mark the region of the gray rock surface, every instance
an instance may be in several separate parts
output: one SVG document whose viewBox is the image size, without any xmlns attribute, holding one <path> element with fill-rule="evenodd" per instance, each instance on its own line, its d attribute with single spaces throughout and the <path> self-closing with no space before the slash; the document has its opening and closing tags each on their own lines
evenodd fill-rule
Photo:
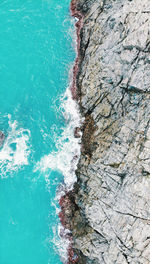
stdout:
<svg viewBox="0 0 150 264">
<path fill-rule="evenodd" d="M 77 76 L 77 86 L 82 115 L 86 118 L 83 126 L 82 151 L 77 171 L 78 179 L 75 198 L 78 210 L 74 213 L 73 224 L 74 247 L 80 250 L 86 258 L 85 263 L 105 264 L 146 264 L 150 263 L 150 0 L 78 0 L 77 9 L 84 14 L 83 27 L 80 33 L 81 40 L 80 45 L 80 57 L 79 72 Z"/>
<path fill-rule="evenodd" d="M 5 138 L 4 134 L 1 130 L 0 132 L 0 148 L 2 146 Z"/>
</svg>

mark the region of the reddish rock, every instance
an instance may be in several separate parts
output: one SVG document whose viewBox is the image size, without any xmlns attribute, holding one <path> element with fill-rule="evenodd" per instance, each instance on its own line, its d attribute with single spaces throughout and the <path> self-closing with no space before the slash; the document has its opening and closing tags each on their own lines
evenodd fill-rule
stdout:
<svg viewBox="0 0 150 264">
<path fill-rule="evenodd" d="M 78 19 L 78 20 L 75 25 L 76 26 L 77 42 L 77 55 L 73 69 L 73 78 L 71 87 L 72 97 L 72 98 L 77 100 L 78 98 L 78 94 L 76 86 L 76 80 L 79 69 L 80 53 L 80 48 L 79 50 L 80 44 L 80 31 L 82 27 L 83 21 L 83 14 L 77 10 L 77 2 L 76 0 L 72 0 L 71 3 L 70 7 L 71 15 L 76 18 Z M 75 197 L 74 191 L 70 191 L 65 193 L 65 195 L 61 197 L 59 203 L 61 210 L 59 214 L 60 221 L 64 228 L 69 230 L 71 231 L 73 227 L 72 221 L 75 211 L 77 210 L 75 200 L 74 201 Z M 65 232 L 60 235 L 69 239 L 70 243 L 68 250 L 68 263 L 66 264 L 72 264 L 79 263 L 78 253 L 74 250 L 73 245 L 73 240 L 71 232 L 66 234 Z M 80 134 L 81 131 L 79 127 L 76 127 L 74 132 L 74 136 L 77 138 L 81 137 Z"/>
<path fill-rule="evenodd" d="M 77 5 L 76 0 L 72 0 L 71 3 L 70 9 L 71 11 L 71 15 L 76 18 L 78 19 L 78 20 L 75 25 L 76 26 L 77 42 L 77 55 L 73 69 L 73 78 L 71 87 L 72 95 L 73 99 L 78 99 L 77 93 L 76 82 L 76 77 L 78 73 L 79 69 L 78 64 L 79 66 L 79 60 L 80 54 L 79 50 L 80 44 L 80 31 L 82 27 L 83 21 L 83 17 L 82 13 L 78 11 L 76 7 Z"/>
<path fill-rule="evenodd" d="M 75 195 L 74 196 L 74 191 L 68 191 L 70 192 L 66 192 L 64 196 L 61 197 L 59 203 L 61 210 L 61 211 L 59 214 L 59 216 L 61 223 L 65 229 L 72 230 L 72 219 L 74 214 L 76 210 L 76 207 L 74 199 Z M 71 264 L 78 263 L 78 257 L 73 248 L 73 241 L 71 232 L 69 233 L 63 232 L 62 231 L 61 236 L 67 238 L 65 239 L 69 239 L 70 243 L 69 247 L 68 248 L 68 263 L 66 264 Z"/>
</svg>

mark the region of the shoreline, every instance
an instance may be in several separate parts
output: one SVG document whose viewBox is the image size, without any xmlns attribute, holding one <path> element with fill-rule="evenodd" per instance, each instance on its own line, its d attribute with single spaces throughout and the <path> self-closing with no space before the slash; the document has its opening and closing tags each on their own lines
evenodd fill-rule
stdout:
<svg viewBox="0 0 150 264">
<path fill-rule="evenodd" d="M 73 76 L 71 88 L 72 96 L 74 100 L 78 100 L 79 95 L 78 94 L 76 80 L 77 75 L 79 70 L 80 52 L 80 32 L 82 28 L 83 24 L 83 16 L 81 12 L 77 10 L 77 0 L 72 0 L 70 4 L 70 8 L 71 16 L 78 19 L 78 20 L 75 24 L 76 32 L 76 36 L 77 50 L 77 54 L 73 68 Z"/>
<path fill-rule="evenodd" d="M 85 0 L 71 0 L 71 14 L 78 19 L 76 27 L 77 37 L 77 56 L 73 72 L 73 82 L 72 87 L 73 97 L 77 102 L 84 120 L 81 126 L 82 135 L 81 144 L 81 152 L 77 167 L 75 171 L 77 179 L 72 194 L 66 193 L 61 202 L 64 220 L 63 224 L 71 230 L 70 245 L 68 249 L 68 264 L 76 263 L 80 264 L 101 263 L 128 263 L 132 262 L 149 263 L 150 255 L 150 247 L 147 232 L 149 225 L 150 211 L 148 206 L 149 202 L 150 170 L 149 153 L 148 149 L 150 136 L 150 124 L 149 120 L 150 112 L 147 106 L 150 99 L 149 88 L 150 77 L 149 72 L 149 36 L 147 29 L 150 24 L 150 18 L 146 12 L 149 6 L 148 0 L 146 0 L 139 6 L 138 1 L 111 1 Z"/>
<path fill-rule="evenodd" d="M 73 239 L 72 230 L 73 226 L 72 221 L 75 211 L 78 210 L 77 206 L 75 202 L 75 184 L 77 183 L 74 183 L 73 189 L 69 191 L 65 191 L 65 194 L 59 199 L 59 203 L 61 211 L 60 210 L 59 217 L 60 221 L 65 231 L 70 231 L 61 235 L 69 240 L 69 246 L 67 250 L 68 255 L 68 259 L 67 264 L 73 264 L 78 263 L 80 257 L 76 249 L 74 249 L 73 244 Z M 79 96 L 77 89 L 77 85 L 76 81 L 77 75 L 79 71 L 80 51 L 80 33 L 83 23 L 83 14 L 79 11 L 77 9 L 77 0 L 72 0 L 70 4 L 70 10 L 71 16 L 79 20 L 75 23 L 76 35 L 76 43 L 77 53 L 72 72 L 72 82 L 70 88 L 73 101 L 74 100 L 78 102 Z M 74 131 L 74 137 L 79 138 L 80 136 L 81 138 L 80 133 L 81 128 L 80 127 L 76 127 Z"/>
</svg>

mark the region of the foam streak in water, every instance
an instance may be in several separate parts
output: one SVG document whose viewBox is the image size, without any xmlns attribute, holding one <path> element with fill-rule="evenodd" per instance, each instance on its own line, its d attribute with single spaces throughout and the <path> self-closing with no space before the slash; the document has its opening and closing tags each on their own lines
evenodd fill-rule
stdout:
<svg viewBox="0 0 150 264">
<path fill-rule="evenodd" d="M 45 155 L 37 164 L 35 170 L 39 169 L 42 171 L 46 171 L 50 169 L 54 171 L 58 171 L 62 173 L 64 177 L 64 182 L 67 190 L 71 190 L 76 179 L 75 171 L 77 166 L 78 160 L 80 153 L 80 143 L 81 139 L 79 138 L 75 138 L 74 135 L 74 131 L 76 127 L 80 127 L 81 123 L 81 119 L 80 117 L 79 110 L 76 103 L 72 98 L 71 92 L 69 88 L 68 88 L 62 100 L 62 104 L 61 106 L 63 110 L 66 121 L 67 124 L 62 133 L 60 137 L 57 141 L 57 152 L 53 152 L 48 155 Z"/>
<path fill-rule="evenodd" d="M 76 179 L 75 171 L 77 167 L 78 161 L 80 154 L 81 142 L 81 138 L 76 138 L 74 135 L 75 128 L 80 127 L 81 125 L 81 118 L 78 106 L 75 100 L 73 100 L 70 88 L 68 87 L 62 99 L 60 108 L 64 116 L 66 121 L 66 125 L 60 137 L 58 137 L 56 144 L 57 148 L 57 152 L 52 152 L 48 155 L 45 155 L 36 165 L 35 170 L 39 170 L 43 172 L 47 175 L 47 170 L 57 171 L 61 172 L 64 177 L 64 183 L 65 191 L 68 191 L 72 189 Z M 64 264 L 68 262 L 68 250 L 70 243 L 69 239 L 67 239 L 67 235 L 71 232 L 65 229 L 60 223 L 54 230 L 54 243 L 56 247 L 56 250 L 58 250 Z M 60 200 L 60 197 L 64 195 L 64 187 L 61 192 L 61 189 L 57 194 L 56 201 Z M 60 212 L 60 208 L 56 207 L 56 213 Z"/>
<path fill-rule="evenodd" d="M 17 170 L 23 165 L 27 165 L 28 163 L 28 159 L 30 152 L 29 146 L 28 146 L 30 134 L 30 131 L 26 129 L 20 128 L 19 129 L 17 121 L 12 121 L 10 116 L 8 114 L 9 122 L 9 130 L 10 130 L 2 148 L 0 151 L 0 164 L 1 178 L 2 178 L 6 177 L 7 173 L 12 173 L 12 172 Z"/>
</svg>

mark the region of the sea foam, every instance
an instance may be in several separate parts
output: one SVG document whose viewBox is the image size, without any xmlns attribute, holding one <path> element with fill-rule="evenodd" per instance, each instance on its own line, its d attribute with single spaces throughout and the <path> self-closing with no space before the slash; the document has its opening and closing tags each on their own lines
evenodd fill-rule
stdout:
<svg viewBox="0 0 150 264">
<path fill-rule="evenodd" d="M 64 183 L 60 183 L 60 186 L 58 186 L 58 190 L 56 194 L 56 198 L 53 204 L 54 205 L 57 216 L 60 212 L 60 208 L 57 203 L 67 190 L 68 191 L 72 190 L 75 182 L 76 182 L 76 175 L 75 173 L 80 155 L 81 141 L 81 137 L 76 138 L 74 135 L 75 128 L 80 127 L 82 122 L 80 114 L 79 108 L 76 101 L 72 99 L 72 95 L 70 87 L 68 87 L 64 95 L 61 99 L 60 108 L 57 110 L 62 112 L 65 118 L 66 124 L 63 130 L 61 135 L 57 139 L 56 143 L 57 151 L 54 151 L 47 155 L 43 156 L 41 160 L 36 164 L 35 171 L 39 170 L 46 175 L 46 183 L 48 180 L 48 171 L 58 171 L 63 175 L 64 179 Z M 71 231 L 67 230 L 60 223 L 53 228 L 54 237 L 53 244 L 55 245 L 55 249 L 59 254 L 63 263 L 68 263 L 68 249 L 70 244 L 70 240 L 66 237 Z"/>
<path fill-rule="evenodd" d="M 5 175 L 11 174 L 22 166 L 24 165 L 28 165 L 28 159 L 31 151 L 29 146 L 30 132 L 28 129 L 24 129 L 19 127 L 19 125 L 17 121 L 12 121 L 11 117 L 12 116 L 8 115 L 9 122 L 9 127 L 8 134 L 6 138 L 3 146 L 0 151 L 0 166 L 1 178 L 3 178 L 8 177 Z"/>
<path fill-rule="evenodd" d="M 61 100 L 61 108 L 66 121 L 66 125 L 63 130 L 61 135 L 57 138 L 56 145 L 57 151 L 54 151 L 47 155 L 43 156 L 41 160 L 36 164 L 35 170 L 41 170 L 42 172 L 46 172 L 47 170 L 58 171 L 62 173 L 64 177 L 64 183 L 67 190 L 68 191 L 72 189 L 73 185 L 76 180 L 75 169 L 76 171 L 78 161 L 80 154 L 80 147 L 81 139 L 79 138 L 75 138 L 74 135 L 74 131 L 76 127 L 80 127 L 81 123 L 81 119 L 79 111 L 79 109 L 76 103 L 72 98 L 71 92 L 69 86 Z"/>
<path fill-rule="evenodd" d="M 56 197 L 53 203 L 55 210 L 58 216 L 61 210 L 59 206 L 58 207 L 58 202 L 63 195 L 67 192 L 73 189 L 75 183 L 77 179 L 75 173 L 79 159 L 81 150 L 81 138 L 82 134 L 80 131 L 80 137 L 75 137 L 75 129 L 80 127 L 83 121 L 81 117 L 79 106 L 76 100 L 73 99 L 73 95 L 71 89 L 73 81 L 73 67 L 72 65 L 69 75 L 70 84 L 66 90 L 65 94 L 61 97 L 58 110 L 55 108 L 58 114 L 62 113 L 65 121 L 65 125 L 60 136 L 56 134 L 57 129 L 54 125 L 54 131 L 56 147 L 57 151 L 53 151 L 48 154 L 43 156 L 40 161 L 37 162 L 34 168 L 34 172 L 38 170 L 45 174 L 45 178 L 48 185 L 50 184 L 50 179 L 51 171 L 56 171 L 60 172 L 63 176 L 64 182 L 59 185 L 57 189 Z M 63 263 L 68 263 L 68 250 L 70 246 L 70 240 L 68 236 L 71 232 L 63 227 L 61 223 L 58 223 L 53 229 L 54 237 L 52 242 L 55 246 L 56 253 L 57 251 Z M 72 27 L 69 28 L 68 35 L 72 37 L 73 42 L 72 43 L 75 50 L 77 54 L 76 32 L 74 27 L 75 19 L 71 19 Z"/>
</svg>

